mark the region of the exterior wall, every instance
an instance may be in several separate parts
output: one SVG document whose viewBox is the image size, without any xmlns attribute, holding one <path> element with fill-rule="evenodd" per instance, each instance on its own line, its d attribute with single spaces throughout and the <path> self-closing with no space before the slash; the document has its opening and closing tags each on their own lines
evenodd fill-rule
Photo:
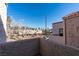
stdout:
<svg viewBox="0 0 79 59">
<path fill-rule="evenodd" d="M 65 26 L 65 35 L 66 45 L 73 46 L 74 47 L 78 47 L 79 49 L 79 12 L 75 12 L 77 13 L 70 14 L 69 16 L 65 16 L 64 18 Z"/>
<path fill-rule="evenodd" d="M 40 50 L 40 43 L 39 42 L 40 38 L 35 38 L 33 39 L 28 39 L 20 41 L 12 42 L 8 42 L 0 44 L 0 57 L 1 55 L 4 56 L 4 55 L 7 56 L 32 56 L 41 55 L 39 54 L 40 52 L 39 48 Z"/>
<path fill-rule="evenodd" d="M 55 42 L 59 44 L 63 44 L 64 46 L 65 43 L 64 34 L 63 32 L 63 36 L 59 36 L 59 29 L 62 28 L 64 29 L 63 25 L 64 27 L 64 23 L 62 22 L 56 22 L 58 23 L 54 23 L 53 26 L 53 34 L 50 39 L 54 41 L 52 42 Z"/>
<path fill-rule="evenodd" d="M 57 44 L 50 40 L 47 40 L 39 38 L 34 38 L 36 39 L 31 39 L 19 41 L 13 42 L 4 43 L 0 44 L 0 56 L 41 56 L 39 55 L 44 56 L 79 56 L 79 50 L 66 46 L 61 45 Z"/>
<path fill-rule="evenodd" d="M 67 46 L 57 44 L 50 40 L 41 39 L 40 42 L 40 52 L 41 50 L 40 54 L 44 56 L 79 56 L 79 49 L 77 49 Z"/>
<path fill-rule="evenodd" d="M 2 20 L 5 31 L 6 31 L 6 27 L 7 15 L 7 7 L 5 3 L 0 3 L 0 13 Z"/>
<path fill-rule="evenodd" d="M 58 35 L 59 35 L 59 28 L 63 28 L 63 22 L 56 22 L 58 23 L 54 23 L 53 26 L 53 34 Z"/>
<path fill-rule="evenodd" d="M 7 30 L 6 32 L 6 26 L 7 14 L 7 8 L 5 3 L 0 3 L 0 43 L 4 42 L 6 39 L 6 34 Z"/>
</svg>

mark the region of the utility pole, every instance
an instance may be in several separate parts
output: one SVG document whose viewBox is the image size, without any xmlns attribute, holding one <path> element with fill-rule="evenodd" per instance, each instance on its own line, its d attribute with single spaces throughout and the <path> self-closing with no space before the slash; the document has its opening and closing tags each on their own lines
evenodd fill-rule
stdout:
<svg viewBox="0 0 79 59">
<path fill-rule="evenodd" d="M 45 16 L 45 34 L 47 37 L 47 16 Z"/>
</svg>

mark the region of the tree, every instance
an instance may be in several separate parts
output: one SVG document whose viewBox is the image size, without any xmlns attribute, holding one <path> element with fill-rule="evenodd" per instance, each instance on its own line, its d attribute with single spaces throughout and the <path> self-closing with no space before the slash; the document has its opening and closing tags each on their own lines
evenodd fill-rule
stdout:
<svg viewBox="0 0 79 59">
<path fill-rule="evenodd" d="M 43 35 L 49 35 L 50 34 L 50 30 L 48 29 L 43 29 L 42 31 Z"/>
<path fill-rule="evenodd" d="M 7 27 L 11 27 L 12 20 L 10 16 L 7 16 Z"/>
</svg>

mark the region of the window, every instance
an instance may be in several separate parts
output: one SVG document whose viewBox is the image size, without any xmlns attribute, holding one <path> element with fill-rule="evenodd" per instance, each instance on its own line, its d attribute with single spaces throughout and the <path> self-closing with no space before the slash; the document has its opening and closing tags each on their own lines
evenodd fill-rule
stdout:
<svg viewBox="0 0 79 59">
<path fill-rule="evenodd" d="M 59 28 L 59 36 L 63 36 L 63 28 Z"/>
</svg>

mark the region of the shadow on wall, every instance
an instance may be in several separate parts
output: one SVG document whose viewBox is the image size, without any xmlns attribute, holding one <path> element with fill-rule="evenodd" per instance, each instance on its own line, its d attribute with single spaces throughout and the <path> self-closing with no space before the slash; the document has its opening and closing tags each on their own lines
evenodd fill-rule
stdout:
<svg viewBox="0 0 79 59">
<path fill-rule="evenodd" d="M 36 39 L 30 39 L 24 40 L 13 42 L 4 43 L 0 44 L 0 55 L 13 56 L 33 56 L 40 55 L 39 52 L 39 38 L 34 38 Z"/>
<path fill-rule="evenodd" d="M 3 24 L 2 19 L 0 14 L 0 43 L 2 43 L 6 41 L 6 35 Z"/>
</svg>

